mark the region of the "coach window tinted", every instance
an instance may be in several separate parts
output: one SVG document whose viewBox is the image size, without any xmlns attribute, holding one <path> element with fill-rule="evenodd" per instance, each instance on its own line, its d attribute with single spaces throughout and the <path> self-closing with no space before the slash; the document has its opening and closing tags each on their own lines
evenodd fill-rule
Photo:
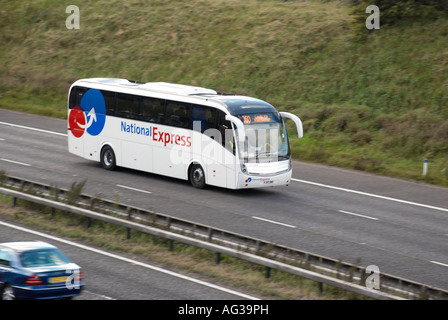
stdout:
<svg viewBox="0 0 448 320">
<path fill-rule="evenodd" d="M 104 98 L 106 107 L 106 114 L 109 115 L 113 116 L 115 115 L 116 105 L 115 93 L 114 92 L 101 90 L 101 92 Z"/>
<path fill-rule="evenodd" d="M 211 129 L 216 129 L 217 127 L 217 114 L 218 110 L 214 108 L 206 107 L 205 108 L 205 125 L 204 130 Z"/>
<path fill-rule="evenodd" d="M 187 103 L 180 102 L 174 101 L 167 101 L 167 106 L 166 111 L 167 115 L 166 120 L 166 124 L 172 126 L 183 128 L 191 128 L 192 117 L 191 114 L 191 105 Z"/>
<path fill-rule="evenodd" d="M 70 93 L 69 104 L 69 108 L 71 109 L 75 107 L 76 106 L 80 106 L 81 102 L 81 100 L 87 89 L 83 87 L 81 87 L 75 86 L 77 87 L 73 87 Z"/>
<path fill-rule="evenodd" d="M 217 129 L 220 131 L 222 139 L 222 145 L 235 154 L 235 140 L 233 136 L 232 125 L 229 121 L 225 119 L 225 115 L 226 115 L 223 111 L 219 110 L 217 112 Z"/>
<path fill-rule="evenodd" d="M 116 115 L 120 117 L 137 120 L 139 116 L 139 97 L 137 96 L 132 95 L 128 94 L 117 93 L 116 96 Z"/>
<path fill-rule="evenodd" d="M 205 123 L 205 107 L 203 106 L 197 105 L 193 105 L 192 108 L 192 128 L 197 131 L 199 132 L 203 132 L 204 131 Z"/>
<path fill-rule="evenodd" d="M 165 118 L 166 120 L 165 111 L 165 101 L 160 99 L 145 97 L 144 96 L 142 101 L 141 116 L 141 120 L 149 122 L 152 122 L 161 124 L 165 124 Z"/>
</svg>

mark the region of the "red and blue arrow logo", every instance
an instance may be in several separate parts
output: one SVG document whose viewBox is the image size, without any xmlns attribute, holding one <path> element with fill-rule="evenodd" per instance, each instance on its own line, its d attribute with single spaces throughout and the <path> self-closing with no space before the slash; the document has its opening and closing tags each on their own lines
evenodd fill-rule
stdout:
<svg viewBox="0 0 448 320">
<path fill-rule="evenodd" d="M 78 138 L 82 136 L 86 130 L 88 134 L 95 136 L 100 134 L 104 127 L 106 118 L 106 107 L 104 98 L 101 92 L 96 89 L 89 89 L 84 95 L 81 100 L 80 106 L 76 106 L 70 111 L 69 118 L 69 126 L 73 135 Z"/>
</svg>

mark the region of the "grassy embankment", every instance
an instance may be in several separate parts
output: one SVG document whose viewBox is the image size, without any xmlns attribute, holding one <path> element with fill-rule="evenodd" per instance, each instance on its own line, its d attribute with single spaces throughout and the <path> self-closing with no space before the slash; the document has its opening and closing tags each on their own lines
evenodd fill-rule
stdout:
<svg viewBox="0 0 448 320">
<path fill-rule="evenodd" d="M 70 83 L 81 77 L 120 77 L 144 81 L 163 81 L 211 87 L 223 92 L 235 92 L 258 97 L 273 103 L 279 109 L 296 113 L 304 121 L 305 137 L 301 140 L 290 138 L 295 159 L 359 169 L 381 174 L 422 180 L 422 164 L 425 157 L 430 161 L 427 182 L 448 185 L 448 20 L 410 21 L 377 30 L 363 40 L 356 39 L 348 7 L 341 1 L 266 1 L 244 0 L 152 1 L 133 0 L 125 3 L 116 1 L 77 1 L 81 14 L 81 30 L 67 30 L 65 26 L 67 3 L 53 0 L 36 0 L 31 2 L 3 1 L 0 13 L 0 107 L 60 117 L 66 117 L 66 94 Z"/>
</svg>

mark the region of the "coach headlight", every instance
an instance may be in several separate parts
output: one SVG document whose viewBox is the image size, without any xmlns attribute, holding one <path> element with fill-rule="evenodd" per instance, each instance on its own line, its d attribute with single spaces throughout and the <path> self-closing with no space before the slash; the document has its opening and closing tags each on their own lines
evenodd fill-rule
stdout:
<svg viewBox="0 0 448 320">
<path fill-rule="evenodd" d="M 246 173 L 245 174 L 247 173 L 247 169 L 245 164 L 241 164 L 241 169 L 242 173 Z"/>
</svg>

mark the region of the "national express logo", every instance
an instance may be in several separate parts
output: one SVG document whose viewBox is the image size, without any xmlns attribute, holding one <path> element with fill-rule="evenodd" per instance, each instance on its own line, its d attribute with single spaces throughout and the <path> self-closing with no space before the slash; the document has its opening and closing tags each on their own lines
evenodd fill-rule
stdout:
<svg viewBox="0 0 448 320">
<path fill-rule="evenodd" d="M 106 107 L 104 98 L 101 92 L 96 89 L 89 89 L 83 96 L 81 100 L 80 106 L 76 106 L 72 108 L 69 114 L 69 126 L 72 133 L 76 138 L 82 137 L 85 131 L 92 136 L 96 136 L 100 134 L 104 128 L 106 117 Z M 172 145 L 184 147 L 191 147 L 191 137 L 181 134 L 164 132 L 156 126 L 143 127 L 131 122 L 121 121 L 121 126 L 120 131 L 124 133 L 150 137 L 154 141 L 163 144 L 163 146 Z"/>
<path fill-rule="evenodd" d="M 86 130 L 91 136 L 97 136 L 104 128 L 106 116 L 106 108 L 103 96 L 99 90 L 95 89 L 89 89 L 82 98 L 80 106 L 76 106 L 70 111 L 69 118 L 69 126 L 73 135 L 78 138 L 82 136 Z"/>
</svg>

